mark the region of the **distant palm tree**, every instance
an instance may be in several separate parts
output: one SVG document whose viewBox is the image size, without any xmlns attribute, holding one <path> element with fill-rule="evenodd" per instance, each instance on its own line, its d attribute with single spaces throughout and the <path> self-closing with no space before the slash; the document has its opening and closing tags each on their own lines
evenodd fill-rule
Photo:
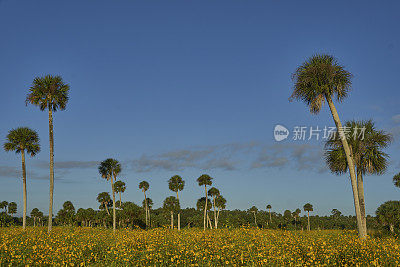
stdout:
<svg viewBox="0 0 400 267">
<path fill-rule="evenodd" d="M 33 217 L 34 221 L 34 226 L 36 226 L 36 220 L 39 218 L 40 214 L 40 213 L 39 209 L 35 208 L 31 211 L 30 216 Z"/>
<path fill-rule="evenodd" d="M 258 226 L 257 224 L 256 215 L 258 211 L 258 208 L 254 206 L 252 206 L 249 210 L 249 212 L 253 213 L 254 217 L 255 226 L 257 227 Z"/>
<path fill-rule="evenodd" d="M 0 208 L 4 209 L 4 212 L 7 213 L 7 208 L 9 203 L 6 201 L 2 201 L 0 204 Z"/>
<path fill-rule="evenodd" d="M 173 217 L 174 212 L 178 211 L 180 209 L 180 205 L 178 200 L 176 197 L 172 196 L 165 198 L 163 205 L 163 209 L 170 212 L 171 214 L 171 229 L 173 229 L 174 228 Z"/>
<path fill-rule="evenodd" d="M 147 181 L 143 181 L 139 183 L 139 189 L 141 189 L 144 194 L 145 208 L 146 223 L 146 227 L 148 227 L 150 218 L 150 215 L 148 209 L 147 203 L 146 192 L 149 188 L 149 183 Z"/>
<path fill-rule="evenodd" d="M 221 195 L 218 195 L 215 199 L 215 206 L 216 206 L 218 210 L 217 212 L 216 225 L 215 227 L 217 230 L 218 226 L 220 210 L 222 210 L 226 208 L 226 202 L 227 202 L 225 198 Z"/>
<path fill-rule="evenodd" d="M 294 85 L 294 90 L 289 100 L 296 99 L 305 102 L 309 107 L 311 113 L 318 114 L 326 100 L 331 111 L 332 116 L 340 135 L 346 158 L 349 168 L 352 188 L 359 235 L 362 239 L 366 238 L 366 229 L 364 229 L 361 216 L 361 211 L 358 196 L 357 183 L 354 164 L 349 146 L 340 120 L 335 106 L 333 102 L 334 97 L 341 103 L 347 96 L 351 88 L 351 82 L 352 74 L 343 68 L 345 67 L 338 64 L 336 59 L 331 55 L 314 55 L 298 67 L 293 75 Z"/>
<path fill-rule="evenodd" d="M 17 213 L 17 204 L 14 202 L 10 202 L 8 205 L 8 212 L 10 215 L 14 215 L 13 214 Z"/>
<path fill-rule="evenodd" d="M 169 188 L 171 191 L 176 192 L 177 198 L 178 202 L 179 200 L 179 196 L 178 192 L 183 190 L 183 189 L 185 185 L 185 181 L 178 175 L 174 175 L 174 176 L 170 178 L 168 182 Z M 180 229 L 180 210 L 178 213 L 178 222 L 177 226 L 178 228 L 178 232 Z"/>
<path fill-rule="evenodd" d="M 306 203 L 308 204 L 305 204 L 303 208 L 305 212 L 306 210 L 307 214 L 308 220 L 307 230 L 310 231 L 310 225 L 309 212 L 312 211 L 313 211 L 313 207 L 310 203 Z"/>
<path fill-rule="evenodd" d="M 393 178 L 393 182 L 395 186 L 400 188 L 400 173 L 396 174 Z"/>
<path fill-rule="evenodd" d="M 387 168 L 389 156 L 381 150 L 387 147 L 390 143 L 392 139 L 391 135 L 383 131 L 377 130 L 374 124 L 371 120 L 365 121 L 355 121 L 353 120 L 345 123 L 347 133 L 346 138 L 348 142 L 356 169 L 357 181 L 357 187 L 360 205 L 362 222 L 365 229 L 367 229 L 366 221 L 365 204 L 363 177 L 366 174 L 375 174 L 380 175 L 384 173 Z M 338 175 L 342 174 L 347 172 L 348 166 L 341 140 L 334 138 L 330 138 L 325 145 L 325 159 L 330 170 Z M 362 136 L 357 136 L 362 132 Z"/>
<path fill-rule="evenodd" d="M 32 157 L 36 155 L 40 150 L 39 139 L 38 135 L 35 131 L 25 127 L 21 127 L 16 129 L 11 130 L 6 137 L 7 141 L 4 145 L 5 151 L 14 151 L 17 153 L 21 153 L 22 164 L 23 192 L 23 230 L 27 229 L 26 228 L 26 224 L 27 202 L 26 173 L 25 156 L 25 151 Z"/>
<path fill-rule="evenodd" d="M 109 216 L 110 214 L 108 208 L 108 203 L 110 203 L 111 199 L 111 198 L 108 192 L 101 192 L 103 193 L 99 193 L 97 197 L 97 201 L 103 206 L 106 211 Z"/>
<path fill-rule="evenodd" d="M 110 158 L 107 159 L 101 162 L 98 168 L 99 172 L 100 173 L 102 178 L 106 179 L 107 181 L 109 180 L 111 181 L 112 191 L 113 211 L 113 231 L 115 234 L 116 226 L 116 215 L 115 196 L 115 192 L 114 181 L 116 181 L 118 175 L 120 174 L 121 170 L 121 165 L 117 160 Z"/>
<path fill-rule="evenodd" d="M 270 223 L 272 223 L 271 211 L 272 207 L 269 203 L 266 207 L 267 210 L 269 210 L 269 215 Z"/>
<path fill-rule="evenodd" d="M 30 103 L 39 107 L 41 111 L 48 109 L 49 123 L 49 132 L 50 154 L 50 190 L 49 211 L 48 232 L 51 232 L 52 228 L 53 204 L 54 178 L 54 145 L 53 122 L 53 110 L 55 113 L 58 109 L 65 110 L 68 99 L 69 85 L 64 83 L 60 76 L 47 75 L 43 77 L 36 77 L 33 82 L 26 99 L 26 104 Z"/>
<path fill-rule="evenodd" d="M 115 191 L 115 192 L 119 194 L 119 208 L 123 207 L 122 206 L 122 198 L 121 194 L 125 192 L 126 188 L 126 186 L 124 182 L 122 181 L 116 181 L 114 185 Z"/>
<path fill-rule="evenodd" d="M 197 180 L 199 186 L 204 186 L 205 188 L 205 200 L 204 217 L 204 231 L 206 228 L 206 220 L 208 208 L 207 206 L 208 202 L 207 191 L 207 185 L 211 186 L 212 184 L 212 180 L 213 178 L 206 174 L 202 174 Z"/>
<path fill-rule="evenodd" d="M 216 229 L 217 227 L 217 216 L 215 199 L 220 195 L 220 191 L 217 188 L 213 187 L 208 190 L 208 196 L 212 197 L 212 204 L 214 211 L 214 223 Z"/>
<path fill-rule="evenodd" d="M 301 211 L 298 207 L 293 213 L 294 214 L 292 214 L 295 220 L 295 228 L 297 228 L 297 219 L 299 219 Z"/>
</svg>

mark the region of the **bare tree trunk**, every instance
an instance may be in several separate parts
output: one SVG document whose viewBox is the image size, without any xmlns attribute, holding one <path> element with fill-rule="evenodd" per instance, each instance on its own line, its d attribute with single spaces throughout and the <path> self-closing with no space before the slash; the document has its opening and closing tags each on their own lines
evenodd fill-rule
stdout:
<svg viewBox="0 0 400 267">
<path fill-rule="evenodd" d="M 25 156 L 25 150 L 21 148 L 22 167 L 23 177 L 23 230 L 27 229 L 26 228 L 26 222 L 27 204 L 27 196 L 26 179 L 26 175 Z"/>
<path fill-rule="evenodd" d="M 357 180 L 355 172 L 355 167 L 353 161 L 353 157 L 350 150 L 347 140 L 344 133 L 342 125 L 340 121 L 339 116 L 331 98 L 327 96 L 326 98 L 332 114 L 334 120 L 340 136 L 345 153 L 349 169 L 354 201 L 355 210 L 357 222 L 359 236 L 362 240 L 366 238 L 366 229 L 364 229 L 362 220 L 361 213 L 358 190 L 357 187 Z"/>
<path fill-rule="evenodd" d="M 119 205 L 120 209 L 122 206 L 122 200 L 121 191 L 119 191 L 120 207 Z"/>
<path fill-rule="evenodd" d="M 204 211 L 204 232 L 206 229 L 206 223 L 207 207 L 208 198 L 207 195 L 207 188 L 205 184 L 205 195 L 206 199 Z"/>
<path fill-rule="evenodd" d="M 171 211 L 171 229 L 175 228 L 174 227 L 173 218 L 173 211 Z"/>
<path fill-rule="evenodd" d="M 53 202 L 54 182 L 54 142 L 53 129 L 53 125 L 52 108 L 48 106 L 49 112 L 48 111 L 49 117 L 49 132 L 50 152 L 50 184 L 49 201 L 48 232 L 50 233 L 52 229 L 52 225 L 53 207 Z"/>
<path fill-rule="evenodd" d="M 310 231 L 310 221 L 309 216 L 309 212 L 308 210 L 308 214 L 307 218 L 308 216 L 308 221 L 307 230 Z"/>
<path fill-rule="evenodd" d="M 116 226 L 116 216 L 115 201 L 115 197 L 114 182 L 114 178 L 115 178 L 112 174 L 111 177 L 112 190 L 113 202 L 113 231 L 115 234 Z"/>
<path fill-rule="evenodd" d="M 361 172 L 357 170 L 357 185 L 359 198 L 361 215 L 363 226 L 365 231 L 367 231 L 366 219 L 365 204 L 364 190 L 363 183 L 363 176 Z"/>
</svg>

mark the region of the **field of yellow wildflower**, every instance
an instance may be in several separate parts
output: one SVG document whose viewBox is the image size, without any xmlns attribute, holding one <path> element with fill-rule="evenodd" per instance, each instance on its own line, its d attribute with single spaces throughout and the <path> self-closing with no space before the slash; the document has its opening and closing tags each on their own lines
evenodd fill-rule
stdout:
<svg viewBox="0 0 400 267">
<path fill-rule="evenodd" d="M 118 230 L 114 236 L 111 230 L 99 228 L 77 228 L 55 227 L 52 234 L 48 235 L 45 228 L 28 228 L 25 233 L 19 228 L 0 228 L 0 266 L 31 265 L 64 265 L 77 266 L 96 265 L 100 266 L 107 265 L 121 266 L 132 265 L 219 265 L 331 265 L 389 265 L 398 266 L 400 262 L 400 240 L 393 237 L 377 238 L 369 238 L 365 241 L 358 240 L 355 232 L 349 231 L 320 231 L 302 232 L 253 229 L 249 228 L 233 229 L 209 230 L 204 233 L 201 229 L 186 229 L 179 232 L 166 229 L 140 230 Z"/>
</svg>

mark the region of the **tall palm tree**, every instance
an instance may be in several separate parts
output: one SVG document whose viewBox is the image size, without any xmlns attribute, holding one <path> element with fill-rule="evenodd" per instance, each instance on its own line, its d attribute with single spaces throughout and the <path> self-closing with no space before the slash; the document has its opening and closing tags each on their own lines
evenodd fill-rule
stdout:
<svg viewBox="0 0 400 267">
<path fill-rule="evenodd" d="M 351 82 L 352 74 L 343 68 L 345 67 L 338 64 L 336 59 L 333 56 L 321 54 L 323 55 L 314 55 L 297 68 L 293 75 L 294 85 L 294 90 L 289 100 L 296 99 L 305 102 L 309 107 L 311 113 L 318 114 L 322 108 L 323 104 L 327 102 L 331 112 L 332 116 L 340 135 L 349 169 L 353 194 L 359 237 L 363 239 L 366 238 L 366 229 L 364 229 L 361 216 L 361 212 L 358 194 L 357 183 L 354 164 L 351 152 L 346 138 L 343 129 L 337 110 L 333 102 L 334 97 L 338 102 L 342 102 L 347 96 L 351 88 Z"/>
<path fill-rule="evenodd" d="M 175 175 L 171 177 L 168 182 L 169 188 L 171 191 L 176 192 L 177 198 L 178 202 L 179 200 L 179 196 L 178 192 L 183 190 L 183 189 L 185 185 L 185 181 L 178 175 Z M 178 232 L 180 229 L 180 211 L 178 211 L 178 222 L 177 226 L 178 228 Z"/>
<path fill-rule="evenodd" d="M 110 203 L 111 199 L 111 198 L 108 192 L 101 192 L 103 193 L 99 193 L 97 197 L 97 201 L 102 205 L 100 206 L 103 206 L 109 216 L 110 214 L 108 208 L 108 203 Z"/>
<path fill-rule="evenodd" d="M 148 209 L 147 203 L 146 192 L 149 188 L 149 183 L 147 181 L 143 181 L 139 183 L 139 189 L 141 189 L 144 194 L 145 208 L 146 223 L 146 227 L 148 227 L 150 218 L 149 219 L 150 215 Z"/>
<path fill-rule="evenodd" d="M 60 76 L 47 75 L 43 77 L 36 77 L 33 82 L 26 99 L 26 104 L 30 103 L 39 107 L 41 111 L 48 109 L 49 125 L 50 160 L 50 190 L 49 211 L 48 232 L 51 232 L 52 228 L 53 204 L 54 180 L 54 145 L 53 122 L 53 112 L 60 110 L 65 110 L 68 100 L 69 85 L 64 83 Z"/>
<path fill-rule="evenodd" d="M 26 224 L 27 202 L 26 174 L 25 155 L 25 151 L 32 157 L 36 155 L 40 150 L 39 139 L 38 135 L 35 131 L 30 129 L 26 127 L 19 127 L 21 128 L 14 129 L 9 132 L 6 138 L 6 143 L 4 143 L 4 147 L 5 151 L 15 151 L 16 154 L 21 153 L 22 165 L 23 191 L 23 230 L 27 229 L 26 228 Z"/>
<path fill-rule="evenodd" d="M 206 220 L 208 208 L 207 206 L 208 202 L 207 191 L 207 185 L 211 186 L 212 184 L 212 180 L 213 178 L 206 174 L 202 174 L 197 180 L 199 186 L 204 186 L 205 190 L 205 200 L 204 217 L 204 232 L 206 228 Z"/>
<path fill-rule="evenodd" d="M 217 212 L 216 223 L 215 227 L 217 230 L 219 219 L 220 210 L 222 210 L 226 208 L 226 200 L 222 195 L 218 195 L 215 199 L 215 205 L 217 208 Z"/>
<path fill-rule="evenodd" d="M 217 227 L 216 205 L 215 201 L 216 197 L 220 195 L 220 191 L 217 188 L 213 187 L 208 190 L 208 196 L 212 197 L 212 206 L 214 210 L 214 223 L 216 229 Z"/>
<path fill-rule="evenodd" d="M 178 211 L 180 208 L 179 200 L 173 196 L 172 196 L 165 198 L 163 205 L 163 209 L 170 212 L 171 214 L 171 229 L 173 229 L 174 228 L 173 217 L 174 212 Z"/>
<path fill-rule="evenodd" d="M 310 203 L 306 203 L 303 207 L 304 211 L 308 212 L 307 213 L 308 221 L 307 230 L 310 231 L 310 225 L 309 212 L 312 211 L 313 211 L 313 207 Z"/>
<path fill-rule="evenodd" d="M 109 158 L 101 162 L 98 168 L 99 172 L 100 173 L 102 178 L 106 179 L 111 181 L 112 191 L 113 211 L 113 231 L 115 234 L 116 226 L 116 215 L 115 196 L 115 192 L 114 181 L 116 181 L 118 175 L 120 174 L 121 170 L 121 164 L 115 159 Z"/>
<path fill-rule="evenodd" d="M 249 212 L 253 213 L 254 218 L 255 222 L 255 226 L 257 227 L 258 226 L 257 224 L 256 215 L 258 211 L 258 208 L 256 206 L 252 206 L 249 210 Z"/>
<path fill-rule="evenodd" d="M 393 178 L 393 182 L 395 186 L 400 188 L 400 173 L 396 174 Z"/>
<path fill-rule="evenodd" d="M 356 170 L 357 180 L 357 187 L 363 226 L 367 230 L 366 222 L 365 203 L 363 180 L 363 176 L 366 174 L 375 174 L 380 175 L 384 173 L 387 168 L 389 156 L 381 150 L 388 146 L 392 139 L 391 135 L 383 131 L 377 130 L 372 120 L 364 121 L 355 121 L 353 120 L 345 123 L 347 133 L 346 138 L 352 154 Z M 325 143 L 325 159 L 330 170 L 338 175 L 342 174 L 347 172 L 348 166 L 341 140 L 332 137 Z M 361 132 L 363 136 L 358 136 Z"/>
<path fill-rule="evenodd" d="M 269 210 L 269 215 L 270 223 L 272 223 L 271 211 L 272 207 L 269 203 L 266 207 L 267 210 Z"/>
<path fill-rule="evenodd" d="M 126 186 L 124 182 L 122 181 L 116 181 L 114 185 L 115 189 L 115 193 L 116 191 L 119 195 L 119 208 L 123 207 L 122 206 L 122 198 L 121 194 L 125 192 L 126 188 Z"/>
</svg>

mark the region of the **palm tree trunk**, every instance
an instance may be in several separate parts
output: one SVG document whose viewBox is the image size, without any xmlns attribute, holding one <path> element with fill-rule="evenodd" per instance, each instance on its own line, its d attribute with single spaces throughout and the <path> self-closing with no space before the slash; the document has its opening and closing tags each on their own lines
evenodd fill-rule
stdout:
<svg viewBox="0 0 400 267">
<path fill-rule="evenodd" d="M 207 218 L 210 229 L 212 229 L 212 224 L 208 214 L 207 212 Z"/>
<path fill-rule="evenodd" d="M 307 218 L 308 216 L 308 221 L 307 230 L 310 231 L 310 221 L 309 216 L 309 212 L 308 210 L 308 214 Z"/>
<path fill-rule="evenodd" d="M 53 202 L 54 182 L 54 143 L 53 128 L 53 124 L 52 109 L 53 108 L 49 107 L 49 113 L 48 111 L 49 119 L 49 132 L 50 152 L 50 187 L 49 198 L 50 196 L 49 203 L 48 232 L 50 233 L 52 229 L 52 225 L 53 207 Z"/>
<path fill-rule="evenodd" d="M 219 220 L 220 208 L 218 208 L 216 220 L 216 228 L 217 230 Z"/>
<path fill-rule="evenodd" d="M 27 198 L 26 179 L 26 174 L 25 157 L 25 153 L 24 149 L 21 149 L 22 166 L 23 178 L 23 230 L 27 229 L 26 228 L 26 222 L 27 204 Z"/>
<path fill-rule="evenodd" d="M 178 219 L 177 226 L 179 232 L 180 230 L 180 211 L 179 209 L 178 213 L 177 217 L 178 215 Z M 177 196 L 178 204 L 179 202 L 179 198 L 178 191 L 176 192 Z"/>
<path fill-rule="evenodd" d="M 357 170 L 357 186 L 359 199 L 360 205 L 361 216 L 364 229 L 367 231 L 366 219 L 365 204 L 364 190 L 363 183 L 363 176 L 361 172 Z"/>
<path fill-rule="evenodd" d="M 334 120 L 339 133 L 346 156 L 347 161 L 349 168 L 351 183 L 353 191 L 354 204 L 357 222 L 359 236 L 362 240 L 366 238 L 366 229 L 364 229 L 362 221 L 359 197 L 357 186 L 357 181 L 353 159 L 347 140 L 343 131 L 343 128 L 339 118 L 339 116 L 331 98 L 331 97 L 327 96 L 326 98 L 332 114 L 333 120 Z"/>
<path fill-rule="evenodd" d="M 205 195 L 206 199 L 204 211 L 204 232 L 206 229 L 206 223 L 207 207 L 207 203 L 208 199 L 207 194 L 207 188 L 205 184 Z"/>
<path fill-rule="evenodd" d="M 145 199 L 145 215 L 146 219 L 145 217 L 146 225 L 146 229 L 148 226 L 148 216 L 149 218 L 148 214 L 147 199 L 145 192 L 145 190 L 143 190 L 144 195 Z"/>
<path fill-rule="evenodd" d="M 119 191 L 120 207 L 119 205 L 120 209 L 122 206 L 122 202 L 121 191 Z"/>
<path fill-rule="evenodd" d="M 116 226 L 116 213 L 115 202 L 115 198 L 114 181 L 114 177 L 115 176 L 111 175 L 112 192 L 113 200 L 113 231 L 115 234 Z"/>
<path fill-rule="evenodd" d="M 171 228 L 172 230 L 174 226 L 173 221 L 173 211 L 171 211 Z"/>
<path fill-rule="evenodd" d="M 213 200 L 214 214 L 214 219 L 215 229 L 217 229 L 217 222 L 216 211 L 215 200 L 215 196 L 213 196 Z"/>
<path fill-rule="evenodd" d="M 108 208 L 108 203 L 104 203 L 105 208 L 108 215 L 110 215 Z"/>
<path fill-rule="evenodd" d="M 271 210 L 269 210 L 269 215 L 271 225 L 272 223 Z"/>
</svg>

